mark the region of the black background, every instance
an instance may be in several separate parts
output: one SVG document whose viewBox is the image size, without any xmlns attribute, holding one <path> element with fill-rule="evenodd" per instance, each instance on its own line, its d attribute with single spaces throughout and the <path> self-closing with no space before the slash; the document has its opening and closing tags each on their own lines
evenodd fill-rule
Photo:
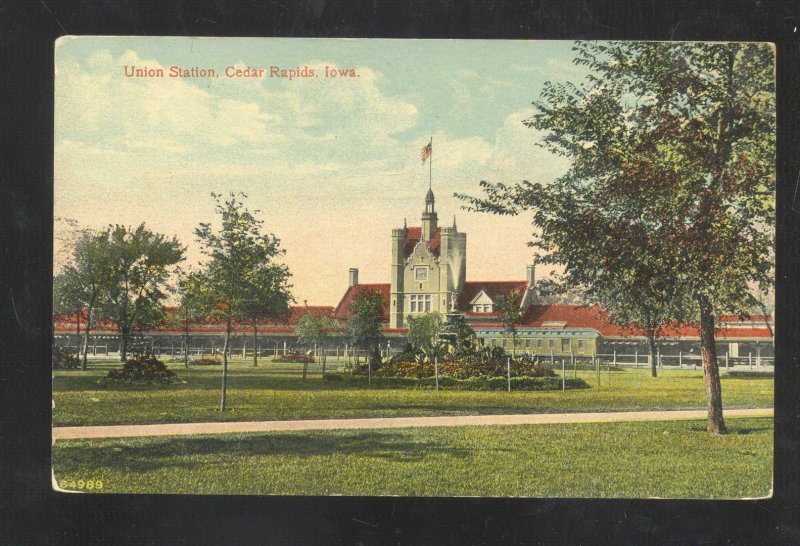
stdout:
<svg viewBox="0 0 800 546">
<path fill-rule="evenodd" d="M 800 507 L 798 499 L 800 419 L 798 361 L 798 248 L 800 244 L 800 159 L 798 155 L 800 19 L 799 3 L 755 0 L 737 2 L 485 1 L 470 0 L 398 1 L 311 0 L 158 2 L 45 0 L 0 3 L 0 140 L 0 384 L 2 388 L 2 466 L 0 473 L 0 542 L 14 544 L 264 544 L 268 543 L 363 544 L 647 544 L 800 544 Z M 715 501 L 537 499 L 300 497 L 70 495 L 53 493 L 50 482 L 50 383 L 53 131 L 53 41 L 62 34 L 131 35 L 574 39 L 722 40 L 775 41 L 778 61 L 778 139 L 776 350 L 776 429 L 774 498 L 756 501 Z"/>
</svg>

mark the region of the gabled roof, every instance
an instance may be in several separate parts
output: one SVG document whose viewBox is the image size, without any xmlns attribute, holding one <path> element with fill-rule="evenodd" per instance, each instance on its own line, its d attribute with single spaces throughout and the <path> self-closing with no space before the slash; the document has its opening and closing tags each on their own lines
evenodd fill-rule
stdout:
<svg viewBox="0 0 800 546">
<path fill-rule="evenodd" d="M 389 283 L 384 284 L 360 284 L 353 286 L 349 286 L 341 300 L 334 310 L 334 317 L 338 320 L 346 320 L 351 317 L 350 306 L 360 292 L 371 291 L 379 293 L 383 299 L 383 321 L 389 321 L 389 312 L 390 294 L 391 288 Z"/>
<path fill-rule="evenodd" d="M 413 252 L 416 245 L 421 241 L 422 233 L 422 228 L 418 226 L 414 227 L 406 227 L 406 236 L 404 244 L 404 257 L 410 256 Z M 441 243 L 441 228 L 437 228 L 436 231 L 428 242 L 428 248 L 432 255 L 439 256 Z"/>
<path fill-rule="evenodd" d="M 527 288 L 527 281 L 471 281 L 465 283 L 458 298 L 457 306 L 460 311 L 464 312 L 468 315 L 471 314 L 471 301 L 483 290 L 495 303 L 511 290 L 519 290 L 522 295 Z M 485 313 L 480 314 L 485 315 Z"/>
</svg>

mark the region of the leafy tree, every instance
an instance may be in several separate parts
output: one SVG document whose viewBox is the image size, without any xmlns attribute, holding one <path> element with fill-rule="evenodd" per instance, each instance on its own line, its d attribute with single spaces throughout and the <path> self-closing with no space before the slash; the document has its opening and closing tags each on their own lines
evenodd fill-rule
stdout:
<svg viewBox="0 0 800 546">
<path fill-rule="evenodd" d="M 423 361 L 431 362 L 438 353 L 440 346 L 439 334 L 443 326 L 441 316 L 437 313 L 429 313 L 417 316 L 410 316 L 406 318 L 409 341 Z"/>
<path fill-rule="evenodd" d="M 64 312 L 75 312 L 79 338 L 81 318 L 86 312 L 86 322 L 84 330 L 83 349 L 77 349 L 82 369 L 85 370 L 87 365 L 89 340 L 92 326 L 96 321 L 95 311 L 103 302 L 102 298 L 107 287 L 109 269 L 106 234 L 83 230 L 72 248 L 72 256 L 69 262 L 54 279 L 54 309 Z"/>
<path fill-rule="evenodd" d="M 186 273 L 180 270 L 177 288 L 179 299 L 179 305 L 172 320 L 180 326 L 183 334 L 184 356 L 184 364 L 187 369 L 189 366 L 189 336 L 191 329 L 191 325 L 199 321 L 204 317 L 207 310 L 206 301 L 199 287 L 199 281 L 194 273 Z"/>
<path fill-rule="evenodd" d="M 355 298 L 351 304 L 349 310 L 352 315 L 347 325 L 346 331 L 355 347 L 366 350 L 368 355 L 368 363 L 370 375 L 373 365 L 380 362 L 380 345 L 384 338 L 381 329 L 383 322 L 383 298 L 379 293 L 372 290 L 362 290 Z"/>
<path fill-rule="evenodd" d="M 284 254 L 278 238 L 271 234 L 262 233 L 263 221 L 256 218 L 232 192 L 226 201 L 219 194 L 211 193 L 217 203 L 215 209 L 221 220 L 221 228 L 216 232 L 209 223 L 201 223 L 195 232 L 204 254 L 208 259 L 201 270 L 191 278 L 190 290 L 203 305 L 208 314 L 222 318 L 226 324 L 223 351 L 223 370 L 220 405 L 220 411 L 224 411 L 226 406 L 228 359 L 233 320 L 243 320 L 255 316 L 254 308 L 266 313 L 274 312 L 292 300 L 287 282 L 289 272 L 285 267 L 276 263 L 275 259 Z"/>
<path fill-rule="evenodd" d="M 511 337 L 512 343 L 512 356 L 516 356 L 517 325 L 521 322 L 523 311 L 521 308 L 522 295 L 519 289 L 513 289 L 506 292 L 500 299 L 498 303 L 501 323 L 503 324 L 505 333 Z"/>
<path fill-rule="evenodd" d="M 753 304 L 752 285 L 765 292 L 773 282 L 775 102 L 772 51 L 767 44 L 588 42 L 575 45 L 575 63 L 587 67 L 591 73 L 582 85 L 547 83 L 526 125 L 543 132 L 542 147 L 572 160 L 567 173 L 548 185 L 526 182 L 513 185 L 481 182 L 485 195 L 481 199 L 464 196 L 473 208 L 505 215 L 533 210 L 533 223 L 538 229 L 534 243 L 542 252 L 541 262 L 563 266 L 561 281 L 567 287 L 584 289 L 587 300 L 605 304 L 614 319 L 639 326 L 647 320 L 641 309 L 658 310 L 652 324 L 688 322 L 699 326 L 708 405 L 708 432 L 726 433 L 715 344 L 715 318 L 724 313 L 745 313 Z M 645 293 L 631 297 L 627 295 L 642 280 Z"/>
<path fill-rule="evenodd" d="M 333 318 L 323 315 L 316 315 L 310 312 L 306 312 L 299 320 L 296 327 L 296 332 L 299 342 L 303 345 L 310 346 L 315 345 L 323 347 L 322 360 L 322 376 L 324 380 L 326 369 L 326 355 L 324 349 L 334 332 L 339 328 L 338 322 Z"/>
<path fill-rule="evenodd" d="M 253 367 L 258 367 L 258 322 L 267 319 L 287 322 L 291 312 L 290 304 L 294 301 L 290 291 L 291 286 L 287 283 L 291 273 L 286 265 L 275 263 L 260 263 L 254 269 L 242 275 L 242 281 L 245 292 L 241 313 L 241 318 L 249 321 L 253 331 Z M 275 237 L 270 235 L 274 246 L 275 255 L 283 254 L 283 250 L 278 250 L 278 241 Z"/>
<path fill-rule="evenodd" d="M 102 235 L 101 253 L 108 272 L 103 285 L 104 296 L 102 308 L 106 316 L 114 319 L 121 337 L 120 359 L 125 362 L 132 333 L 157 324 L 164 316 L 162 303 L 166 296 L 166 286 L 174 266 L 183 260 L 184 249 L 176 238 L 169 239 L 164 235 L 149 231 L 142 222 L 135 230 L 119 225 L 109 227 Z"/>
</svg>

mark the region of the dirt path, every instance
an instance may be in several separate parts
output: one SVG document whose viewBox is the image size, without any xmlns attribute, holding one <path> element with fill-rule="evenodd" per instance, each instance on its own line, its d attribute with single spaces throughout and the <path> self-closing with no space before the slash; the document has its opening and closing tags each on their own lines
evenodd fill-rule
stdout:
<svg viewBox="0 0 800 546">
<path fill-rule="evenodd" d="M 616 412 L 531 414 L 415 417 L 337 419 L 270 421 L 186 423 L 138 425 L 53 427 L 53 440 L 153 436 L 216 434 L 225 433 L 350 429 L 372 429 L 470 426 L 616 422 L 629 421 L 658 421 L 706 418 L 706 410 L 674 410 L 668 411 Z M 773 415 L 773 409 L 769 408 L 725 410 L 725 417 L 764 417 Z"/>
</svg>

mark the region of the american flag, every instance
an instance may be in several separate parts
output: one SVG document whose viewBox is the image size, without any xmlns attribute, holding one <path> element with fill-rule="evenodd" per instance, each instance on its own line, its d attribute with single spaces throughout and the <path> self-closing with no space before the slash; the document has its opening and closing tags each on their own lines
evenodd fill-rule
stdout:
<svg viewBox="0 0 800 546">
<path fill-rule="evenodd" d="M 421 159 L 423 163 L 431 156 L 432 152 L 432 141 L 421 149 Z"/>
</svg>

